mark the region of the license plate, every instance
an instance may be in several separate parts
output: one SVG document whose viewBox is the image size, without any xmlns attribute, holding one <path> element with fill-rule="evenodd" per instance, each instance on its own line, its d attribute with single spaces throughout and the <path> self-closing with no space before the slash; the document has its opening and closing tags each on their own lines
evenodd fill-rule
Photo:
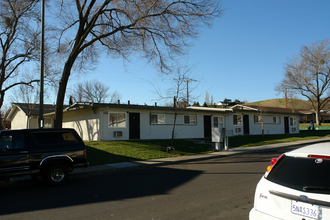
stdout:
<svg viewBox="0 0 330 220">
<path fill-rule="evenodd" d="M 319 207 L 319 206 L 293 200 L 292 201 L 291 208 L 291 212 L 295 214 L 311 218 L 316 219 L 318 219 L 320 210 Z"/>
</svg>

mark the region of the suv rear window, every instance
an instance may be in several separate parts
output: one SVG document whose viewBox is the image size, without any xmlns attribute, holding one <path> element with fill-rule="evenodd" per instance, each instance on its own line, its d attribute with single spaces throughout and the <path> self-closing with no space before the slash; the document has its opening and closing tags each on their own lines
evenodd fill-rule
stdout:
<svg viewBox="0 0 330 220">
<path fill-rule="evenodd" d="M 33 133 L 34 136 L 36 140 L 39 145 L 43 145 L 62 144 L 70 144 L 77 143 L 77 141 L 76 139 L 72 133 L 68 131 L 64 131 L 66 132 L 37 132 Z"/>
<path fill-rule="evenodd" d="M 329 173 L 330 169 L 330 160 L 325 159 L 307 158 L 298 158 L 286 156 L 283 156 L 276 164 L 267 177 L 268 180 L 275 183 L 294 189 L 301 191 L 306 191 L 313 190 L 313 192 L 325 193 L 330 194 L 330 177 Z"/>
</svg>

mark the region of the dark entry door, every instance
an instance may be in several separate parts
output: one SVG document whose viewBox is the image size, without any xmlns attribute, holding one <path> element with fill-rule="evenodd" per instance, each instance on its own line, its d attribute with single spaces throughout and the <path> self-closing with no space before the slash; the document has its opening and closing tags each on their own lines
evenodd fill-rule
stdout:
<svg viewBox="0 0 330 220">
<path fill-rule="evenodd" d="M 207 138 L 211 137 L 211 116 L 208 116 L 204 115 L 204 137 Z"/>
<path fill-rule="evenodd" d="M 284 122 L 285 130 L 285 134 L 289 134 L 289 117 L 284 117 Z"/>
<path fill-rule="evenodd" d="M 129 139 L 140 139 L 140 113 L 129 113 Z"/>
<path fill-rule="evenodd" d="M 243 118 L 243 123 L 244 135 L 249 135 L 250 134 L 249 129 L 249 115 L 244 115 Z"/>
</svg>

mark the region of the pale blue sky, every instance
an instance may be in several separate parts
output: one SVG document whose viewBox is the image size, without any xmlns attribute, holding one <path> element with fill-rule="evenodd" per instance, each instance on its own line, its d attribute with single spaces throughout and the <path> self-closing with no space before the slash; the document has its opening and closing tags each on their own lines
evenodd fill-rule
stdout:
<svg viewBox="0 0 330 220">
<path fill-rule="evenodd" d="M 200 37 L 196 40 L 187 57 L 182 57 L 182 64 L 196 65 L 190 77 L 200 81 L 197 88 L 192 95 L 199 96 L 199 100 L 189 100 L 204 103 L 206 90 L 212 96 L 214 102 L 221 101 L 225 98 L 250 102 L 283 97 L 283 93 L 277 97 L 274 87 L 283 78 L 283 64 L 300 50 L 302 45 L 310 45 L 313 41 L 322 40 L 330 37 L 330 17 L 329 13 L 330 5 L 330 0 L 227 0 L 222 2 L 225 9 L 223 16 L 215 21 L 212 29 L 204 28 Z M 110 86 L 110 92 L 117 91 L 122 95 L 121 103 L 127 103 L 128 99 L 133 104 L 152 104 L 158 99 L 150 80 L 165 90 L 171 85 L 167 81 L 162 81 L 158 73 L 143 61 L 134 61 L 128 64 L 127 69 L 124 68 L 120 59 L 114 60 L 105 57 L 101 60 L 95 73 L 84 76 L 75 76 L 71 77 L 69 86 L 79 81 L 83 82 L 88 79 L 96 78 L 102 82 Z"/>
</svg>

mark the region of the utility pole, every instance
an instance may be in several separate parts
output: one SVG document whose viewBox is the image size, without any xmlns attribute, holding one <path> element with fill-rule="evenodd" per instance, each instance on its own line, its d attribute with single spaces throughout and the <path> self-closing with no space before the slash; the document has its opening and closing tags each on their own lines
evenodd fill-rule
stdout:
<svg viewBox="0 0 330 220">
<path fill-rule="evenodd" d="M 183 82 L 187 83 L 187 108 L 189 105 L 189 91 L 188 86 L 189 82 L 197 82 L 197 80 L 191 79 L 187 79 L 187 80 Z"/>
</svg>

